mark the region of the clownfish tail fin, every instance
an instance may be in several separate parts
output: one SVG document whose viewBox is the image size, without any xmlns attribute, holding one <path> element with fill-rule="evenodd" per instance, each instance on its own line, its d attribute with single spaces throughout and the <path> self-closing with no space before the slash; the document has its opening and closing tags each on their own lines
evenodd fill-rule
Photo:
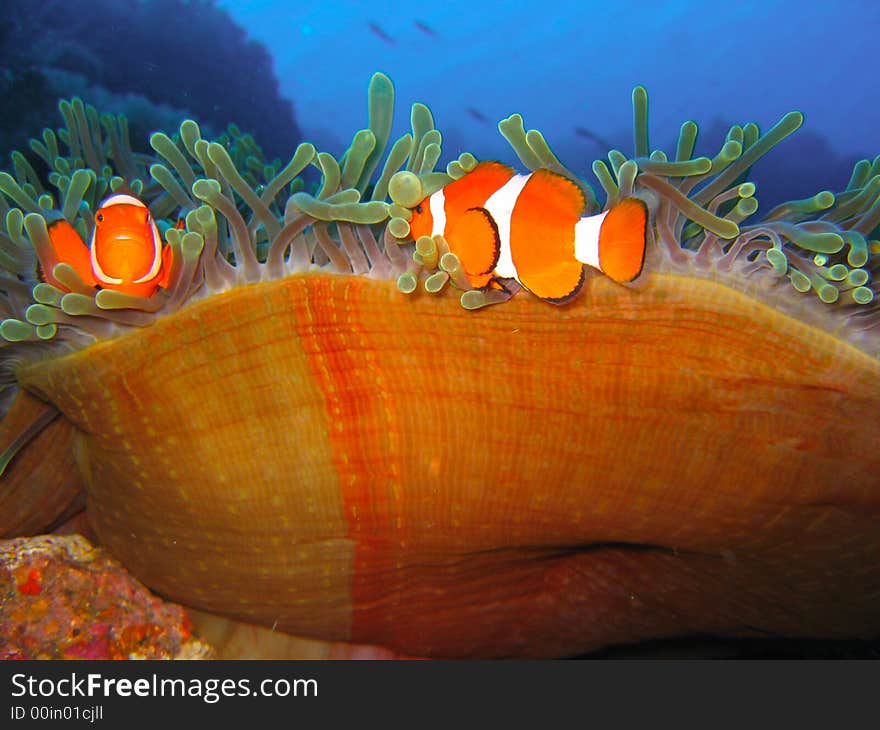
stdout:
<svg viewBox="0 0 880 730">
<path fill-rule="evenodd" d="M 635 196 L 622 200 L 608 211 L 601 224 L 598 236 L 598 261 L 600 270 L 614 280 L 620 283 L 631 282 L 641 274 L 645 262 L 648 215 L 648 209 L 645 202 Z"/>
</svg>

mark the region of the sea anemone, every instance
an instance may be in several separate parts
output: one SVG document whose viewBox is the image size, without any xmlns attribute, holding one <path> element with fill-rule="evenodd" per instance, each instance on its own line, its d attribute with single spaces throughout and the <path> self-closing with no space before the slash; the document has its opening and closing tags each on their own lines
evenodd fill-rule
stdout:
<svg viewBox="0 0 880 730">
<path fill-rule="evenodd" d="M 560 655 L 625 640 L 687 632 L 871 635 L 879 630 L 875 608 L 880 586 L 877 473 L 880 399 L 876 230 L 880 216 L 880 160 L 858 162 L 846 190 L 779 205 L 754 225 L 756 187 L 746 179 L 750 166 L 801 124 L 801 114 L 790 113 L 763 135 L 754 123 L 733 127 L 715 158 L 693 157 L 697 127 L 684 123 L 673 161 L 648 146 L 646 92 L 634 90 L 635 150 L 632 159 L 615 150 L 592 166 L 610 206 L 624 196 L 640 196 L 652 210 L 647 274 L 631 289 L 594 277 L 576 300 L 558 309 L 521 292 L 512 298 L 470 288 L 441 237 L 409 239 L 409 209 L 425 195 L 473 169 L 478 160 L 467 152 L 438 172 L 441 137 L 426 106 L 412 106 L 412 130 L 389 147 L 394 87 L 378 73 L 369 82 L 369 119 L 340 160 L 302 143 L 284 168 L 265 165 L 251 140 L 236 130 L 222 143 L 203 140 L 196 122 L 185 120 L 176 136 L 152 135 L 155 160 L 131 154 L 122 118 L 103 117 L 77 100 L 61 104 L 67 127 L 31 145 L 48 168 L 57 200 L 22 154 L 14 157 L 15 175 L 0 174 L 8 232 L 0 238 L 3 386 L 19 395 L 0 428 L 8 491 L 0 504 L 0 526 L 6 534 L 48 527 L 85 488 L 90 520 L 103 544 L 151 588 L 189 605 L 311 636 L 382 644 L 408 653 L 447 655 Z M 174 262 L 168 288 L 147 299 L 86 287 L 69 265 L 53 265 L 46 221 L 61 215 L 85 236 L 103 194 L 126 187 L 140 195 L 161 225 Z M 600 207 L 591 187 L 559 162 L 542 136 L 514 115 L 498 125 L 527 169 L 549 168 L 579 183 L 593 212 Z M 320 184 L 309 193 L 302 174 L 311 166 L 320 172 Z M 38 260 L 59 285 L 36 281 Z"/>
</svg>

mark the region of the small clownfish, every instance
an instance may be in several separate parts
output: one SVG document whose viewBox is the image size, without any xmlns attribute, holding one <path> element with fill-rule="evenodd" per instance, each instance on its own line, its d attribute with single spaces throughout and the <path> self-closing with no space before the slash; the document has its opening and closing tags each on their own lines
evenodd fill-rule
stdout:
<svg viewBox="0 0 880 730">
<path fill-rule="evenodd" d="M 125 194 L 115 194 L 105 199 L 95 214 L 95 224 L 89 247 L 85 245 L 73 227 L 65 219 L 59 219 L 47 225 L 54 261 L 40 261 L 43 277 L 47 282 L 66 290 L 51 274 L 56 264 L 66 263 L 73 267 L 84 283 L 91 286 L 114 290 L 130 295 L 148 297 L 153 295 L 158 287 L 167 287 L 171 264 L 171 248 L 167 246 L 163 249 L 160 234 L 146 206 L 135 197 Z"/>
<path fill-rule="evenodd" d="M 486 161 L 480 163 L 469 173 L 434 193 L 412 209 L 410 228 L 413 239 L 428 235 L 444 235 L 451 251 L 458 257 L 471 285 L 475 288 L 503 288 L 499 279 L 514 279 L 538 297 L 560 305 L 574 297 L 584 285 L 587 264 L 618 282 L 631 282 L 641 273 L 645 257 L 648 214 L 646 203 L 638 198 L 626 198 L 604 213 L 583 217 L 585 200 L 581 189 L 569 179 L 544 168 L 523 176 L 501 162 Z"/>
</svg>

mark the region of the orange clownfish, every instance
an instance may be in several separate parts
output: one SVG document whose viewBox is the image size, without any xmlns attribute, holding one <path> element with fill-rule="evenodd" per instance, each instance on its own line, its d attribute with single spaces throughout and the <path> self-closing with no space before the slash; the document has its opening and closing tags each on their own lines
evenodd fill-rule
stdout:
<svg viewBox="0 0 880 730">
<path fill-rule="evenodd" d="M 569 179 L 544 168 L 523 176 L 500 162 L 487 161 L 479 164 L 469 173 L 434 193 L 412 209 L 410 231 L 414 239 L 427 235 L 444 235 L 452 253 L 457 255 L 473 288 L 499 287 L 498 279 L 514 279 L 536 296 L 559 305 L 573 298 L 585 283 L 585 265 L 593 267 L 618 282 L 630 282 L 641 273 L 645 256 L 648 213 L 646 204 L 638 198 L 626 198 L 604 213 L 583 217 L 585 200 L 581 189 Z"/>
<path fill-rule="evenodd" d="M 171 264 L 171 248 L 167 246 L 163 249 L 160 234 L 146 206 L 132 195 L 117 193 L 105 199 L 95 214 L 95 225 L 88 248 L 73 227 L 64 219 L 55 220 L 47 225 L 54 260 L 40 261 L 44 279 L 49 283 L 66 290 L 51 274 L 57 263 L 66 263 L 73 267 L 84 283 L 133 295 L 149 297 L 155 293 L 158 287 L 167 287 Z"/>
</svg>

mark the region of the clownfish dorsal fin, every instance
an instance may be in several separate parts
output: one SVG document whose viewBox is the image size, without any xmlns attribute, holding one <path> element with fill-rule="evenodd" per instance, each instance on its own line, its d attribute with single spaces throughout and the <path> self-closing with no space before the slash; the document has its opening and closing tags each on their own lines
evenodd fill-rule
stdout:
<svg viewBox="0 0 880 730">
<path fill-rule="evenodd" d="M 535 171 L 530 177 L 529 184 L 533 191 L 546 196 L 548 209 L 566 216 L 574 216 L 579 219 L 584 213 L 586 202 L 582 189 L 571 179 L 548 169 L 542 168 Z"/>
<path fill-rule="evenodd" d="M 472 175 L 476 173 L 480 175 L 489 175 L 503 177 L 504 175 L 511 176 L 515 173 L 514 168 L 495 160 L 485 160 L 478 163 L 468 175 Z"/>
<path fill-rule="evenodd" d="M 489 211 L 482 207 L 472 207 L 456 218 L 455 222 L 449 224 L 449 237 L 456 242 L 455 252 L 459 259 L 465 272 L 471 277 L 489 274 L 495 269 L 500 253 L 500 241 L 498 227 Z"/>
<path fill-rule="evenodd" d="M 514 176 L 515 172 L 513 168 L 497 161 L 482 161 L 473 170 L 444 188 L 444 196 L 447 212 L 461 212 L 475 205 L 483 205 L 488 198 Z"/>
<path fill-rule="evenodd" d="M 622 200 L 608 211 L 600 227 L 598 245 L 598 256 L 600 269 L 608 276 L 619 283 L 627 283 L 633 281 L 641 272 L 644 265 L 646 249 L 646 233 L 648 217 L 647 205 L 640 198 L 630 197 Z"/>
</svg>

